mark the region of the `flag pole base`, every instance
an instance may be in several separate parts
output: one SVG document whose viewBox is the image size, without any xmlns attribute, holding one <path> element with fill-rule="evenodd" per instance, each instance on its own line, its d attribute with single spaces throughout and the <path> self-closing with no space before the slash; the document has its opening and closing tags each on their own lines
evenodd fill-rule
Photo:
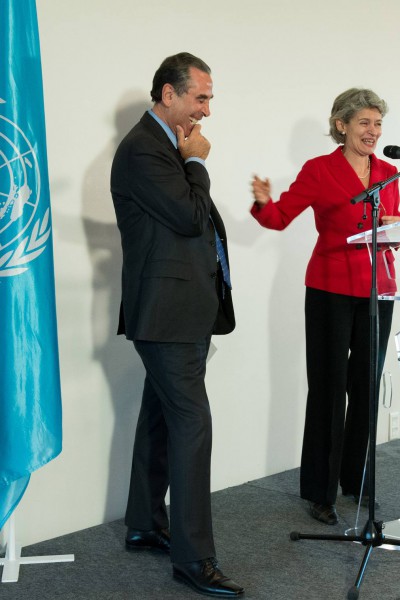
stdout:
<svg viewBox="0 0 400 600">
<path fill-rule="evenodd" d="M 2 583 L 18 582 L 20 565 L 45 563 L 66 562 L 72 562 L 76 559 L 73 554 L 61 555 L 52 555 L 21 557 L 21 546 L 15 543 L 15 524 L 14 515 L 12 514 L 8 522 L 8 539 L 6 545 L 5 557 L 0 559 L 0 566 L 3 566 L 2 579 L 1 578 Z"/>
</svg>

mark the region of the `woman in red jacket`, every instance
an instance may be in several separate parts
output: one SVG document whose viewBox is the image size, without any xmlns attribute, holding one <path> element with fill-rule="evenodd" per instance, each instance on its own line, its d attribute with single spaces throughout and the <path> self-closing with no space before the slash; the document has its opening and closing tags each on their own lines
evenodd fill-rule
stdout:
<svg viewBox="0 0 400 600">
<path fill-rule="evenodd" d="M 261 225 L 269 229 L 282 230 L 307 207 L 313 208 L 318 238 L 306 271 L 306 297 L 305 302 L 308 393 L 300 478 L 301 497 L 309 501 L 312 517 L 333 526 L 338 520 L 335 505 L 339 481 L 344 495 L 359 497 L 368 442 L 369 362 L 369 298 L 371 287 L 371 264 L 366 244 L 347 244 L 347 237 L 372 228 L 371 210 L 364 211 L 363 201 L 353 206 L 349 200 L 374 183 L 388 178 L 396 172 L 395 167 L 377 158 L 374 153 L 382 128 L 382 119 L 387 111 L 386 103 L 370 90 L 352 88 L 338 96 L 334 102 L 330 119 L 330 135 L 339 146 L 333 153 L 307 161 L 295 181 L 276 203 L 270 197 L 270 181 L 254 177 L 252 185 L 255 200 L 251 213 Z M 380 224 L 386 225 L 400 220 L 398 180 L 381 191 Z M 392 319 L 393 301 L 379 302 L 379 330 L 378 377 L 381 377 Z M 386 292 L 395 290 L 395 283 L 378 264 L 378 292 Z M 378 263 L 382 264 L 384 253 L 394 278 L 393 254 L 389 250 L 378 253 Z M 368 483 L 364 488 L 363 495 L 368 496 Z"/>
</svg>

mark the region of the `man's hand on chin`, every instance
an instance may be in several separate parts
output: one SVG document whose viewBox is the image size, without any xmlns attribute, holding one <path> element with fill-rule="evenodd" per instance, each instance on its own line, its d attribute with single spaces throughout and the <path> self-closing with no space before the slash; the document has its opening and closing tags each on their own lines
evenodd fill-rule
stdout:
<svg viewBox="0 0 400 600">
<path fill-rule="evenodd" d="M 179 125 L 176 126 L 178 148 L 183 159 L 185 160 L 192 157 L 196 157 L 205 160 L 209 153 L 211 146 L 209 142 L 201 133 L 201 125 L 196 123 L 193 127 L 188 137 L 186 139 L 183 128 Z"/>
</svg>

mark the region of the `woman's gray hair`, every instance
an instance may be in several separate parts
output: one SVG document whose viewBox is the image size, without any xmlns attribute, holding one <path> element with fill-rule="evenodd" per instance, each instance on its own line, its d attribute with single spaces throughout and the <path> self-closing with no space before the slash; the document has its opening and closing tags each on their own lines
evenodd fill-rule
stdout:
<svg viewBox="0 0 400 600">
<path fill-rule="evenodd" d="M 329 134 L 336 143 L 342 144 L 345 138 L 338 130 L 336 126 L 336 120 L 340 120 L 344 123 L 348 123 L 356 113 L 365 108 L 377 109 L 383 118 L 388 110 L 387 103 L 371 90 L 358 88 L 351 88 L 338 96 L 334 102 L 329 120 L 330 128 Z"/>
</svg>

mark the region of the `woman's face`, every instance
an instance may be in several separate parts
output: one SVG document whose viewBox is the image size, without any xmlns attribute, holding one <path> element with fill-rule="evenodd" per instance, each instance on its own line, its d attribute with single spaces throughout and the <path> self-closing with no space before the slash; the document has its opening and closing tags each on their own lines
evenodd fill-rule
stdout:
<svg viewBox="0 0 400 600">
<path fill-rule="evenodd" d="M 357 112 L 347 124 L 338 120 L 336 123 L 338 130 L 345 132 L 344 141 L 344 151 L 351 152 L 360 156 L 367 156 L 372 154 L 375 150 L 377 142 L 382 132 L 382 116 L 378 109 L 374 108 L 366 108 Z"/>
</svg>

